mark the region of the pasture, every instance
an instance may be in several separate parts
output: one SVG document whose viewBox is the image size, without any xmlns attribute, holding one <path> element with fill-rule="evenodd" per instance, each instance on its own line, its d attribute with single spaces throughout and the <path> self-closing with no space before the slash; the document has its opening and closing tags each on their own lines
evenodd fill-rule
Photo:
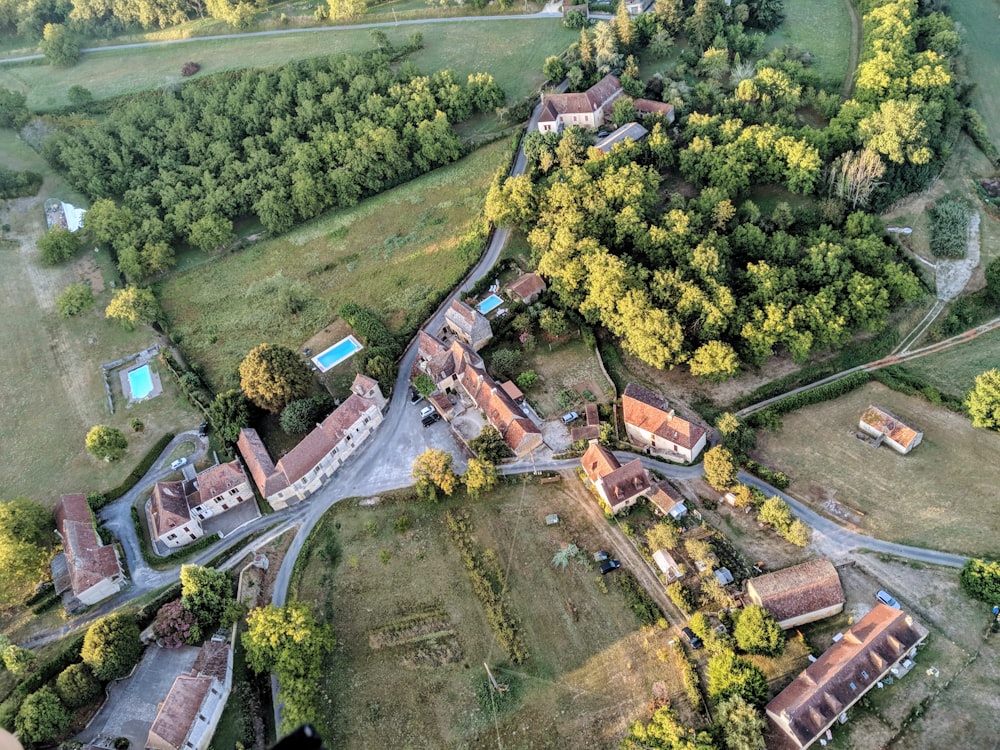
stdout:
<svg viewBox="0 0 1000 750">
<path fill-rule="evenodd" d="M 814 58 L 813 69 L 824 79 L 839 86 L 847 75 L 850 53 L 852 29 L 847 0 L 787 0 L 784 4 L 785 19 L 779 28 L 767 36 L 764 45 L 764 51 L 788 45 L 812 54 Z"/>
<path fill-rule="evenodd" d="M 1000 11 L 995 0 L 963 0 L 949 5 L 948 14 L 959 24 L 964 43 L 962 53 L 968 69 L 968 78 L 976 83 L 971 96 L 973 103 L 985 120 L 993 143 L 1000 146 L 1000 82 L 997 78 L 996 72 L 1000 64 L 1000 21 L 997 16 Z"/>
<path fill-rule="evenodd" d="M 789 493 L 813 506 L 848 521 L 877 538 L 970 555 L 995 554 L 1000 511 L 993 503 L 983 501 L 994 496 L 1000 477 L 1000 468 L 995 459 L 1000 447 L 1000 434 L 972 427 L 967 418 L 919 398 L 903 395 L 873 382 L 844 396 L 783 415 L 783 428 L 777 433 L 759 432 L 755 457 L 792 477 Z M 875 448 L 856 437 L 859 417 L 870 404 L 880 405 L 924 432 L 923 442 L 905 457 L 885 446 Z"/>
<path fill-rule="evenodd" d="M 372 307 L 382 313 L 395 333 L 406 327 L 408 313 L 455 285 L 476 258 L 462 257 L 457 250 L 460 240 L 477 221 L 492 175 L 509 160 L 509 141 L 502 141 L 478 150 L 456 163 L 439 169 L 349 209 L 336 210 L 276 238 L 263 241 L 236 253 L 212 258 L 176 274 L 159 285 L 157 292 L 169 320 L 171 332 L 186 354 L 203 365 L 214 388 L 236 387 L 236 366 L 251 348 L 266 340 L 299 350 L 312 336 L 332 322 L 341 303 L 349 301 Z"/>
<path fill-rule="evenodd" d="M 530 658 L 518 668 L 506 663 L 469 581 L 458 550 L 442 520 L 445 509 L 458 505 L 456 499 L 435 504 L 384 498 L 376 504 L 347 501 L 337 504 L 317 527 L 289 596 L 312 604 L 321 618 L 332 623 L 338 643 L 323 689 L 328 726 L 319 728 L 331 747 L 563 747 L 614 748 L 627 726 L 642 715 L 656 684 L 688 721 L 694 721 L 668 646 L 669 630 L 641 628 L 612 580 L 601 578 L 589 553 L 564 568 L 552 566 L 551 557 L 570 540 L 588 553 L 602 545 L 601 530 L 594 527 L 564 481 L 556 484 L 506 484 L 477 502 L 462 501 L 472 518 L 474 543 L 486 556 L 491 549 L 509 584 L 507 602 L 521 621 Z M 489 662 L 499 682 L 510 685 L 512 705 L 495 710 L 488 694 L 476 700 L 486 678 L 483 662 Z M 559 513 L 559 526 L 545 526 L 545 514 Z"/>
<path fill-rule="evenodd" d="M 347 27 L 324 27 L 309 32 L 244 39 L 186 40 L 143 48 L 86 53 L 72 68 L 58 68 L 38 63 L 3 66 L 5 86 L 26 92 L 30 109 L 45 111 L 67 105 L 66 91 L 75 84 L 89 89 L 98 100 L 153 88 L 177 86 L 182 82 L 181 67 L 190 60 L 202 66 L 198 76 L 249 67 L 264 67 L 316 56 L 367 50 L 373 47 L 370 30 Z M 447 67 L 462 79 L 473 72 L 490 72 L 513 101 L 529 94 L 545 80 L 541 70 L 546 57 L 560 53 L 579 35 L 552 19 L 495 19 L 466 22 L 417 24 L 384 29 L 394 44 L 405 44 L 412 33 L 422 33 L 425 47 L 409 57 L 426 75 Z"/>
<path fill-rule="evenodd" d="M 914 372 L 945 393 L 961 398 L 973 387 L 975 377 L 986 370 L 1000 366 L 1000 330 L 995 330 L 941 352 L 940 352 L 906 362 L 902 369 Z"/>
<path fill-rule="evenodd" d="M 39 196 L 0 203 L 0 224 L 11 225 L 0 244 L 5 259 L 4 272 L 0 276 L 0 349 L 6 353 L 0 360 L 0 401 L 4 406 L 4 419 L 0 429 L 0 452 L 6 457 L 0 469 L 0 483 L 5 497 L 24 495 L 52 507 L 61 493 L 99 491 L 118 484 L 150 446 L 165 432 L 191 428 L 201 421 L 193 409 L 184 402 L 169 375 L 161 372 L 164 394 L 127 409 L 118 397 L 114 416 L 109 415 L 100 365 L 150 346 L 156 339 L 152 330 L 144 327 L 128 333 L 116 322 L 105 320 L 103 312 L 111 296 L 110 283 L 118 277 L 105 253 L 87 253 L 63 266 L 41 267 L 36 243 L 46 229 L 42 202 L 47 195 L 81 202 L 33 151 L 7 131 L 0 131 L 0 161 L 9 166 L 34 170 L 46 176 Z M 130 441 L 128 452 L 120 462 L 112 464 L 96 461 L 85 451 L 84 436 L 93 424 L 107 424 L 122 429 Z M 68 284 L 89 278 L 95 289 L 96 305 L 82 315 L 68 319 L 59 318 L 54 299 Z M 133 433 L 127 423 L 136 416 L 146 424 L 144 432 Z"/>
</svg>

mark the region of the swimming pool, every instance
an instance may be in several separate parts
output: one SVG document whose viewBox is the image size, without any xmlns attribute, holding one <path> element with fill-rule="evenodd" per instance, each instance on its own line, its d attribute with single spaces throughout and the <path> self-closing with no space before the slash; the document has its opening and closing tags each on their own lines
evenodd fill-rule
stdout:
<svg viewBox="0 0 1000 750">
<path fill-rule="evenodd" d="M 146 398 L 153 390 L 152 374 L 149 365 L 144 365 L 128 372 L 127 375 L 132 400 L 140 400 Z"/>
<path fill-rule="evenodd" d="M 480 313 L 485 315 L 495 309 L 503 303 L 502 298 L 495 294 L 492 294 L 484 299 L 477 305 L 477 309 Z"/>
<path fill-rule="evenodd" d="M 364 347 L 353 336 L 349 336 L 312 358 L 312 360 L 321 372 L 325 372 L 348 358 L 362 349 Z"/>
</svg>

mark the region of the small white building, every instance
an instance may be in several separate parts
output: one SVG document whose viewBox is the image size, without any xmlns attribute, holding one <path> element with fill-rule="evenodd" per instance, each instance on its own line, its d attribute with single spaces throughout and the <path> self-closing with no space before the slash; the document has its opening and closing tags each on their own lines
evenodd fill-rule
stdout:
<svg viewBox="0 0 1000 750">
<path fill-rule="evenodd" d="M 664 550 L 656 550 L 652 556 L 655 563 L 663 575 L 669 580 L 683 577 L 683 570 L 668 551 Z"/>
<path fill-rule="evenodd" d="M 901 454 L 907 454 L 921 442 L 923 436 L 922 432 L 904 422 L 887 410 L 879 406 L 870 405 L 862 415 L 859 422 L 859 428 L 867 434 L 888 445 Z"/>
</svg>

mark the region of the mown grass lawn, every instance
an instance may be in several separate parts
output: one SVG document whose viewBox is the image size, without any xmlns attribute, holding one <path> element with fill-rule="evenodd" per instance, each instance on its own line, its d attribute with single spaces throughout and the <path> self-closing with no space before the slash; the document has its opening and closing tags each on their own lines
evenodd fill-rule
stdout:
<svg viewBox="0 0 1000 750">
<path fill-rule="evenodd" d="M 759 432 L 756 454 L 769 465 L 788 473 L 792 480 L 790 494 L 818 506 L 831 499 L 865 513 L 856 522 L 863 531 L 883 539 L 970 555 L 995 554 L 997 533 L 1000 528 L 1000 508 L 985 499 L 993 497 L 1000 477 L 996 456 L 1000 448 L 1000 434 L 972 427 L 967 418 L 924 400 L 898 393 L 874 382 L 837 399 L 814 405 L 783 416 L 783 428 L 777 433 Z M 860 416 L 869 404 L 881 405 L 924 432 L 923 441 L 905 457 L 884 446 L 875 449 L 855 436 Z"/>
<path fill-rule="evenodd" d="M 158 286 L 158 295 L 170 321 L 171 332 L 188 356 L 204 366 L 215 388 L 235 386 L 237 365 L 251 348 L 266 341 L 297 349 L 334 320 L 340 304 L 351 301 L 376 309 L 396 332 L 406 325 L 408 312 L 456 284 L 475 259 L 459 257 L 455 247 L 478 218 L 491 177 L 509 158 L 511 142 L 504 140 L 481 149 L 458 161 L 349 209 L 333 211 L 278 238 L 267 240 L 231 255 L 217 257 L 170 278 Z M 298 302 L 291 307 L 284 304 L 288 294 Z"/>
<path fill-rule="evenodd" d="M 313 32 L 242 39 L 200 40 L 144 48 L 87 53 L 71 68 L 57 68 L 39 63 L 3 66 L 5 85 L 27 93 L 29 108 L 46 111 L 67 104 L 66 92 L 72 85 L 84 86 L 100 99 L 182 83 L 181 68 L 189 60 L 201 64 L 201 75 L 249 67 L 264 67 L 316 56 L 372 49 L 370 30 L 344 27 Z M 546 57 L 561 53 L 578 35 L 552 19 L 501 20 L 421 24 L 384 29 L 394 44 L 404 45 L 413 33 L 423 34 L 424 48 L 409 57 L 426 74 L 448 67 L 462 78 L 473 72 L 490 72 L 506 92 L 511 101 L 527 95 L 545 80 L 541 70 Z"/>
<path fill-rule="evenodd" d="M 787 0 L 784 4 L 785 19 L 781 26 L 766 38 L 764 48 L 768 50 L 787 45 L 792 45 L 800 50 L 810 52 L 815 60 L 812 68 L 825 79 L 838 85 L 842 83 L 848 68 L 851 37 L 851 22 L 846 0 Z"/>
<path fill-rule="evenodd" d="M 552 566 L 551 556 L 570 540 L 590 551 L 599 548 L 599 534 L 563 484 L 513 484 L 506 485 L 476 502 L 451 500 L 437 504 L 387 501 L 371 507 L 345 500 L 330 511 L 313 535 L 314 543 L 289 596 L 310 603 L 322 619 L 332 623 L 338 643 L 324 683 L 323 735 L 329 746 L 341 748 L 394 747 L 568 747 L 613 748 L 630 722 L 643 715 L 656 680 L 688 722 L 693 720 L 668 648 L 669 631 L 640 626 L 611 579 L 602 579 L 593 563 L 573 561 L 564 569 Z M 518 667 L 507 664 L 473 592 L 458 551 L 441 519 L 446 507 L 463 504 L 472 515 L 475 543 L 483 551 L 492 549 L 509 582 L 508 602 L 523 624 L 530 659 Z M 476 700 L 476 686 L 486 680 L 483 662 L 489 662 L 498 680 L 516 692 L 515 706 L 495 714 Z M 433 631 L 384 648 L 373 637 L 380 631 L 400 632 L 407 616 L 422 612 L 438 613 Z M 555 512 L 561 517 L 559 526 L 545 526 L 544 515 Z M 408 531 L 395 531 L 399 517 L 409 518 Z"/>
<path fill-rule="evenodd" d="M 995 330 L 941 352 L 907 362 L 904 366 L 905 370 L 917 373 L 943 392 L 958 397 L 963 397 L 973 387 L 976 376 L 989 369 L 1000 367 L 1000 330 Z"/>
</svg>

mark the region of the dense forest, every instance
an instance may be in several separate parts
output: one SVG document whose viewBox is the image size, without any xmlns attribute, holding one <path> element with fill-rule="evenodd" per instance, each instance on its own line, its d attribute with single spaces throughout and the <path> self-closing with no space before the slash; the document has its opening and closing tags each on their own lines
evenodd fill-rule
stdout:
<svg viewBox="0 0 1000 750">
<path fill-rule="evenodd" d="M 157 91 L 128 99 L 102 118 L 73 118 L 45 141 L 45 155 L 65 172 L 70 183 L 95 201 L 86 218 L 86 229 L 116 250 L 120 269 L 131 281 L 162 272 L 173 264 L 173 244 L 182 240 L 204 250 L 213 250 L 233 240 L 233 219 L 254 215 L 272 232 L 281 232 L 332 207 L 347 206 L 462 156 L 463 147 L 452 126 L 476 112 L 491 112 L 503 102 L 504 93 L 489 74 L 474 74 L 462 86 L 448 70 L 423 77 L 409 61 L 394 67 L 387 50 L 364 54 L 326 57 L 287 64 L 276 69 L 227 73 L 187 83 L 177 91 Z"/>
</svg>

